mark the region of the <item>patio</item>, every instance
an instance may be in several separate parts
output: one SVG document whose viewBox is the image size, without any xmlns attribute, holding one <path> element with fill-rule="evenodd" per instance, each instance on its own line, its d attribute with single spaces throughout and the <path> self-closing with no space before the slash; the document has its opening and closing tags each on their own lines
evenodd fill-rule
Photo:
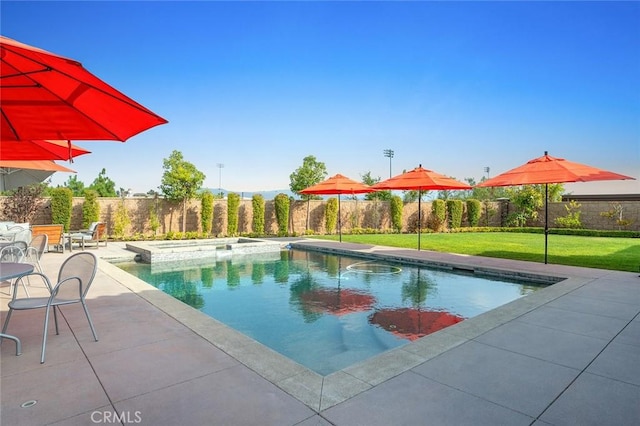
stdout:
<svg viewBox="0 0 640 426">
<path fill-rule="evenodd" d="M 1 423 L 9 425 L 65 425 L 103 423 L 158 425 L 381 425 L 428 424 L 556 424 L 637 424 L 640 420 L 640 277 L 631 273 L 463 256 L 431 252 L 302 240 L 296 244 L 320 246 L 331 250 L 353 250 L 398 258 L 422 259 L 467 268 L 490 268 L 529 274 L 561 276 L 569 279 L 482 315 L 475 317 L 358 365 L 324 377 L 311 372 L 101 260 L 96 280 L 88 296 L 88 304 L 100 341 L 94 342 L 80 306 L 64 307 L 59 336 L 49 331 L 46 364 L 39 364 L 43 312 L 15 312 L 8 331 L 22 339 L 23 355 L 16 357 L 14 343 L 6 339 L 1 346 Z M 90 250 L 103 259 L 132 258 L 122 244 L 110 242 L 108 246 Z M 47 253 L 42 262 L 46 273 L 53 278 L 68 253 Z M 0 290 L 2 321 L 7 311 L 8 289 L 4 284 Z M 24 409 L 20 406 L 29 400 L 37 403 Z M 44 289 L 30 288 L 32 295 Z"/>
</svg>

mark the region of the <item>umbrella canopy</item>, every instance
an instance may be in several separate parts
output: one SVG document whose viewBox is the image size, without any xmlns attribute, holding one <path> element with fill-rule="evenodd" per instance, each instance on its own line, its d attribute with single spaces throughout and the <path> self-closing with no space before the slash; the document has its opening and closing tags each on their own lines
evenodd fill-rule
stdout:
<svg viewBox="0 0 640 426">
<path fill-rule="evenodd" d="M 418 201 L 418 250 L 420 250 L 421 210 L 421 191 L 428 190 L 468 190 L 473 188 L 470 185 L 427 169 L 426 170 L 421 165 L 412 170 L 378 183 L 372 186 L 375 190 L 414 190 L 419 192 Z"/>
<path fill-rule="evenodd" d="M 11 160 L 69 160 L 80 155 L 89 154 L 89 151 L 78 146 L 74 145 L 67 141 L 53 140 L 35 140 L 7 141 L 3 140 L 0 144 L 0 160 L 6 161 Z"/>
<path fill-rule="evenodd" d="M 413 341 L 432 333 L 455 324 L 464 320 L 464 318 L 445 311 L 439 311 L 423 310 L 416 308 L 399 308 L 395 309 L 385 309 L 374 312 L 369 318 L 369 323 L 379 326 L 403 338 Z"/>
<path fill-rule="evenodd" d="M 29 161 L 10 161 L 0 160 L 0 191 L 6 191 L 18 188 L 22 186 L 26 186 L 44 181 L 56 171 L 75 173 L 75 171 L 58 164 L 52 161 L 47 160 Z"/>
<path fill-rule="evenodd" d="M 341 223 L 340 200 L 340 194 L 354 194 L 367 193 L 375 191 L 372 187 L 351 179 L 340 174 L 337 174 L 315 185 L 306 188 L 300 191 L 301 194 L 326 195 L 338 195 L 338 223 L 340 239 L 341 242 Z"/>
<path fill-rule="evenodd" d="M 498 175 L 477 185 L 479 187 L 513 186 L 522 185 L 545 184 L 545 246 L 544 263 L 547 264 L 548 230 L 548 183 L 557 183 L 584 182 L 611 180 L 626 180 L 635 178 L 581 164 L 550 156 L 546 150 L 543 156 L 533 159 L 520 166 Z"/>
<path fill-rule="evenodd" d="M 77 140 L 112 140 L 123 141 L 143 131 L 167 121 L 110 86 L 88 71 L 79 62 L 0 36 L 0 87 L 2 91 L 0 102 L 1 117 L 0 128 L 3 143 L 7 140 L 52 139 Z"/>
<path fill-rule="evenodd" d="M 376 298 L 369 294 L 351 289 L 329 288 L 319 288 L 300 294 L 300 300 L 307 309 L 313 312 L 326 312 L 338 316 L 371 309 L 376 302 Z"/>
<path fill-rule="evenodd" d="M 633 177 L 627 176 L 586 165 L 569 161 L 562 158 L 552 157 L 545 151 L 544 155 L 529 161 L 523 165 L 510 170 L 485 181 L 477 185 L 479 187 L 490 187 L 558 183 L 583 182 L 613 180 L 621 180 L 634 179 Z"/>
</svg>

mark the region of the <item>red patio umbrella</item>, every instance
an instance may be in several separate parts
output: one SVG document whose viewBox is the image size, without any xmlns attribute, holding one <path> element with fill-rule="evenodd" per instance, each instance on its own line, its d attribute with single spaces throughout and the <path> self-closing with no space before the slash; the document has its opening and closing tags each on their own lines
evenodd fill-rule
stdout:
<svg viewBox="0 0 640 426">
<path fill-rule="evenodd" d="M 355 290 L 347 289 L 343 289 L 339 288 L 319 288 L 305 292 L 300 295 L 300 300 L 306 308 L 313 312 L 327 312 L 339 316 L 355 312 L 370 310 L 376 302 L 376 298 L 369 294 Z"/>
<path fill-rule="evenodd" d="M 0 100 L 0 131 L 3 144 L 7 141 L 38 139 L 91 140 L 112 140 L 123 141 L 143 131 L 167 121 L 104 82 L 84 68 L 81 63 L 16 41 L 0 35 L 0 86 L 2 93 Z"/>
<path fill-rule="evenodd" d="M 0 143 L 0 160 L 4 161 L 11 160 L 69 160 L 80 155 L 88 154 L 91 152 L 67 141 L 53 140 L 35 140 L 7 141 L 3 140 Z"/>
<path fill-rule="evenodd" d="M 313 185 L 300 191 L 301 194 L 326 195 L 338 195 L 338 205 L 339 209 L 338 216 L 339 238 L 341 242 L 341 222 L 340 199 L 340 194 L 356 194 L 372 192 L 374 191 L 373 187 L 364 184 L 351 179 L 340 174 L 337 174 L 315 185 Z"/>
<path fill-rule="evenodd" d="M 543 156 L 531 160 L 520 166 L 498 175 L 477 185 L 477 187 L 486 187 L 509 186 L 545 184 L 545 225 L 544 229 L 545 243 L 544 263 L 547 264 L 548 232 L 548 183 L 557 183 L 583 182 L 613 180 L 626 180 L 635 178 L 600 169 L 594 167 L 550 156 L 546 150 Z"/>
<path fill-rule="evenodd" d="M 403 338 L 413 341 L 432 333 L 455 324 L 464 320 L 463 317 L 444 311 L 423 310 L 418 308 L 398 308 L 396 309 L 385 309 L 374 312 L 369 318 L 369 323 L 379 326 Z"/>
<path fill-rule="evenodd" d="M 375 190 L 416 190 L 419 192 L 418 199 L 418 250 L 420 250 L 421 210 L 421 192 L 425 190 L 467 190 L 473 188 L 469 185 L 458 181 L 454 179 L 424 168 L 420 165 L 412 170 L 378 183 L 372 186 Z"/>
</svg>

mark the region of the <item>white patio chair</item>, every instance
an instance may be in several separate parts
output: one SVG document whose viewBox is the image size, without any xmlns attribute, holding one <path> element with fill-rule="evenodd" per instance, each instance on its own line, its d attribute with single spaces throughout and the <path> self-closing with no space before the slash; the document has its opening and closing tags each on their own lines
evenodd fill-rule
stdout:
<svg viewBox="0 0 640 426">
<path fill-rule="evenodd" d="M 27 248 L 27 243 L 23 241 L 13 241 L 13 242 L 5 246 L 0 249 L 0 262 L 10 262 L 21 263 L 25 261 L 25 255 Z M 10 283 L 9 290 L 9 295 L 11 296 L 14 285 L 15 280 L 8 282 Z M 23 287 L 28 298 L 29 294 L 24 282 L 21 283 Z"/>
<path fill-rule="evenodd" d="M 41 268 L 40 260 L 44 253 L 48 245 L 48 236 L 45 234 L 40 234 L 33 237 L 25 253 L 25 261 L 33 264 L 37 268 L 38 272 L 43 273 L 42 266 Z"/>
<path fill-rule="evenodd" d="M 79 303 L 82 305 L 84 311 L 94 338 L 97 343 L 98 338 L 86 304 L 86 295 L 94 279 L 97 269 L 97 258 L 91 252 L 82 252 L 70 256 L 60 267 L 57 284 L 53 288 L 45 274 L 35 272 L 19 278 L 14 285 L 15 289 L 13 299 L 8 303 L 9 309 L 2 330 L 3 335 L 6 332 L 10 319 L 14 310 L 45 309 L 45 314 L 41 358 L 41 363 L 44 363 L 50 310 L 53 309 L 56 334 L 59 334 L 57 315 L 60 306 Z M 18 281 L 21 281 L 27 277 L 39 277 L 50 291 L 50 297 L 17 298 Z"/>
</svg>

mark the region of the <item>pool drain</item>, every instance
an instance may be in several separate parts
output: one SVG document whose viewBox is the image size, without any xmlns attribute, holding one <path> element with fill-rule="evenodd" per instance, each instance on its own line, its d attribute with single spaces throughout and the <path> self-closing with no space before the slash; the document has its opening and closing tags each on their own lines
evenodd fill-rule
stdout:
<svg viewBox="0 0 640 426">
<path fill-rule="evenodd" d="M 29 408 L 35 405 L 38 402 L 35 400 L 31 400 L 24 402 L 21 404 L 21 408 Z"/>
</svg>

